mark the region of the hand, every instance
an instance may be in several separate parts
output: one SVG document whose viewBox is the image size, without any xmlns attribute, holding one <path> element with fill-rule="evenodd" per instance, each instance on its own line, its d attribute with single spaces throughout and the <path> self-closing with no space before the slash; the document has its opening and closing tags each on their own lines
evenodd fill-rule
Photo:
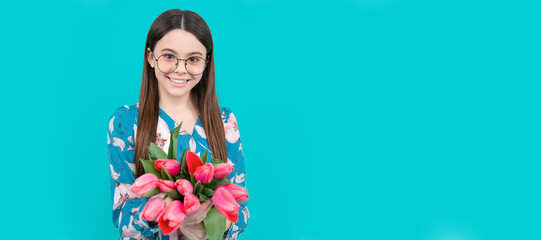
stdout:
<svg viewBox="0 0 541 240">
<path fill-rule="evenodd" d="M 207 200 L 201 204 L 200 210 L 195 213 L 190 215 L 186 215 L 184 222 L 180 225 L 180 229 L 181 233 L 191 240 L 202 240 L 208 238 L 206 230 L 204 226 L 203 221 L 205 219 L 208 212 L 212 206 L 212 200 Z"/>
</svg>

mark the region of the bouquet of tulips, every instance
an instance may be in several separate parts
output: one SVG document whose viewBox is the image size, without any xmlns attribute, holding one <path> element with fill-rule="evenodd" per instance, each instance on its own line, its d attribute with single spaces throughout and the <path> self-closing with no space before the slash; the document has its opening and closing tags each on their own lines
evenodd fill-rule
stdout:
<svg viewBox="0 0 541 240">
<path fill-rule="evenodd" d="M 211 156 L 210 163 L 206 163 L 208 156 L 208 150 L 200 157 L 187 148 L 182 154 L 181 161 L 177 161 L 177 141 L 181 123 L 171 133 L 171 141 L 167 155 L 157 144 L 150 143 L 149 150 L 149 159 L 140 159 L 146 172 L 136 179 L 131 188 L 132 192 L 141 197 L 148 198 L 152 197 L 142 211 L 142 218 L 148 221 L 157 221 L 164 235 L 168 235 L 178 229 L 184 220 L 186 215 L 194 214 L 199 210 L 202 202 L 212 199 L 213 205 L 203 222 L 210 240 L 222 238 L 225 231 L 226 219 L 233 223 L 238 221 L 239 202 L 246 202 L 249 196 L 247 190 L 238 185 L 231 183 L 226 176 L 235 169 L 231 165 Z M 155 195 L 166 193 L 163 198 Z M 172 201 L 164 201 L 168 196 Z"/>
</svg>

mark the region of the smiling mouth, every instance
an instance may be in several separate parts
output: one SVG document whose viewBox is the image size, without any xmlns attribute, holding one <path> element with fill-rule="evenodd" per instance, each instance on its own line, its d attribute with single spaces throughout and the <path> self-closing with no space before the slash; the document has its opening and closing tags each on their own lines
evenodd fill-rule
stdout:
<svg viewBox="0 0 541 240">
<path fill-rule="evenodd" d="M 168 77 L 169 80 L 174 83 L 180 84 L 190 81 L 189 79 L 173 79 Z"/>
</svg>

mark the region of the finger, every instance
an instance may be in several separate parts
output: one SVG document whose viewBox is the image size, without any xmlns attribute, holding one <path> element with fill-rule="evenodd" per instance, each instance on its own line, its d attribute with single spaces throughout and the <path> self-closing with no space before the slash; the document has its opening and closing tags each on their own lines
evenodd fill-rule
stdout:
<svg viewBox="0 0 541 240">
<path fill-rule="evenodd" d="M 209 204 L 208 206 L 208 210 L 206 211 L 210 210 L 211 207 L 212 209 L 213 203 L 211 200 L 208 200 Z"/>
<path fill-rule="evenodd" d="M 206 212 L 200 211 L 198 211 L 198 212 L 191 215 L 186 215 L 186 217 L 184 221 L 187 225 L 197 224 L 203 221 L 206 217 Z"/>
<path fill-rule="evenodd" d="M 195 214 L 191 216 L 186 220 L 184 221 L 186 225 L 189 225 L 198 224 L 203 221 L 206 216 L 207 215 L 199 214 Z"/>
<path fill-rule="evenodd" d="M 197 240 L 196 236 L 192 233 L 190 232 L 186 233 L 188 234 L 184 234 L 189 238 L 187 239 L 193 240 Z"/>
<path fill-rule="evenodd" d="M 190 233 L 192 236 L 191 240 L 194 239 L 201 239 L 201 240 L 205 239 L 205 237 L 206 233 L 197 227 L 193 227 L 195 228 L 190 228 Z"/>
<path fill-rule="evenodd" d="M 212 206 L 212 202 L 210 199 L 202 203 L 201 204 L 201 208 L 203 209 L 210 208 L 208 207 Z"/>
<path fill-rule="evenodd" d="M 185 235 L 191 240 L 205 239 L 206 235 L 206 231 L 204 229 L 204 225 L 200 224 L 196 224 L 198 225 L 194 225 L 182 226 L 181 228 L 181 232 Z"/>
<path fill-rule="evenodd" d="M 193 234 L 188 232 L 189 233 L 185 234 L 188 239 L 191 240 L 197 240 L 197 239 Z"/>
<path fill-rule="evenodd" d="M 187 215 L 183 223 L 186 225 L 190 225 L 198 223 L 199 218 L 198 217 L 196 214 L 191 214 L 193 215 Z"/>
<path fill-rule="evenodd" d="M 189 218 L 191 218 L 191 220 L 195 220 L 192 222 L 196 222 L 198 223 L 202 221 L 206 216 L 208 212 L 212 206 L 211 203 L 213 202 L 204 202 L 200 209 L 195 213 L 193 215 L 189 215 Z"/>
<path fill-rule="evenodd" d="M 205 203 L 203 203 L 197 212 L 191 214 L 187 214 L 185 220 L 186 221 L 189 223 L 194 222 L 197 220 L 195 219 L 200 219 L 202 214 L 202 213 L 206 207 L 206 205 L 202 205 Z"/>
<path fill-rule="evenodd" d="M 185 225 L 190 225 L 196 223 L 198 223 L 198 221 L 200 218 L 199 214 L 197 213 L 193 213 L 195 214 L 188 215 L 187 214 L 183 223 L 187 224 Z"/>
<path fill-rule="evenodd" d="M 168 196 L 165 200 L 166 205 L 170 204 L 173 200 L 173 199 L 169 197 Z"/>
<path fill-rule="evenodd" d="M 185 238 L 192 239 L 193 239 L 193 234 L 190 232 L 188 227 L 183 223 L 182 225 L 181 223 L 180 229 L 181 233 L 187 237 Z"/>
<path fill-rule="evenodd" d="M 201 209 L 204 214 L 205 216 L 209 210 L 210 212 L 210 208 L 211 209 L 213 205 L 211 201 L 209 200 L 207 201 L 206 201 L 204 206 L 201 207 Z"/>
<path fill-rule="evenodd" d="M 186 224 L 190 225 L 193 224 L 197 224 L 203 221 L 206 217 L 208 212 L 212 207 L 213 205 L 211 200 L 208 200 L 202 203 L 200 208 L 197 212 L 186 216 L 185 220 Z"/>
</svg>

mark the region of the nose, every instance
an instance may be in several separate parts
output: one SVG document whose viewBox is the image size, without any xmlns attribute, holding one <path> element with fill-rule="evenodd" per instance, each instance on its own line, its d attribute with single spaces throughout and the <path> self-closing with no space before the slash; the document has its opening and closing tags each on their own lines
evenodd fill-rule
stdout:
<svg viewBox="0 0 541 240">
<path fill-rule="evenodd" d="M 182 59 L 178 59 L 177 62 L 177 67 L 174 72 L 181 74 L 183 74 L 187 73 L 186 66 L 186 62 L 187 60 Z"/>
</svg>

